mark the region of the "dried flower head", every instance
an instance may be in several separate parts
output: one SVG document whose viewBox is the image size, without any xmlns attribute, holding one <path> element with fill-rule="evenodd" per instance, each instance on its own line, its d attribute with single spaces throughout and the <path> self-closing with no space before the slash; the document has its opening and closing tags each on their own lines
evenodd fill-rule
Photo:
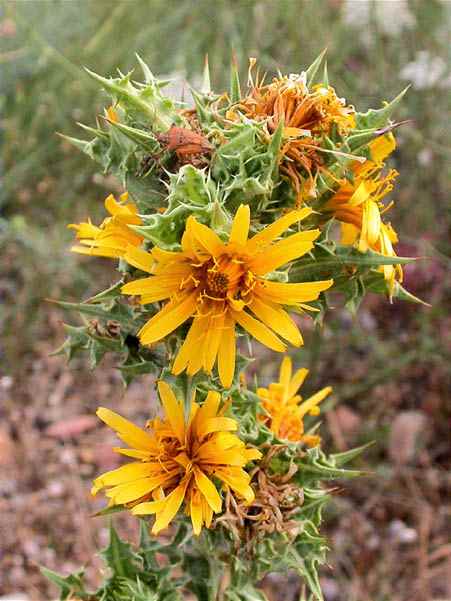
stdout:
<svg viewBox="0 0 451 601">
<path fill-rule="evenodd" d="M 333 87 L 321 84 L 315 85 L 310 91 L 307 85 L 305 73 L 299 75 L 293 74 L 289 76 L 275 78 L 269 85 L 255 84 L 250 76 L 251 88 L 250 94 L 239 102 L 227 115 L 234 120 L 238 111 L 255 120 L 265 120 L 270 133 L 273 134 L 282 120 L 284 125 L 283 135 L 284 139 L 280 155 L 280 169 L 291 182 L 296 191 L 298 204 L 316 195 L 315 188 L 317 175 L 321 172 L 328 173 L 322 152 L 322 137 L 329 134 L 334 125 L 342 134 L 355 127 L 354 107 L 347 106 L 345 100 L 338 97 Z"/>
<path fill-rule="evenodd" d="M 226 510 L 223 515 L 216 519 L 216 523 L 220 523 L 230 530 L 235 540 L 238 545 L 247 544 L 252 549 L 252 541 L 256 538 L 261 538 L 268 534 L 277 533 L 285 534 L 290 538 L 295 538 L 299 533 L 301 525 L 294 517 L 301 512 L 304 499 L 303 489 L 291 481 L 298 468 L 293 462 L 284 474 L 275 474 L 270 467 L 271 459 L 287 447 L 283 445 L 272 445 L 267 451 L 259 464 L 250 474 L 255 494 L 255 498 L 252 503 L 245 505 L 230 494 L 226 495 Z"/>
</svg>

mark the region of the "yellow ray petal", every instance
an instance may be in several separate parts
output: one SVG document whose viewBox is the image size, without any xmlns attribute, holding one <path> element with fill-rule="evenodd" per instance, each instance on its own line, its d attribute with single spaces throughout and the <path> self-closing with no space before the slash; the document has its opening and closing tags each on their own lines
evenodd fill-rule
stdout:
<svg viewBox="0 0 451 601">
<path fill-rule="evenodd" d="M 341 223 L 341 234 L 340 243 L 344 245 L 353 245 L 359 237 L 359 229 L 355 226 L 351 224 L 347 223 Z"/>
<path fill-rule="evenodd" d="M 296 283 L 283 283 L 261 279 L 253 292 L 258 294 L 262 299 L 266 299 L 279 304 L 290 305 L 295 305 L 299 303 L 316 300 L 321 292 L 326 290 L 333 285 L 333 280 L 328 280 L 312 282 Z"/>
<path fill-rule="evenodd" d="M 231 432 L 217 432 L 210 438 L 201 444 L 196 455 L 202 462 L 209 463 L 215 460 L 217 463 L 221 464 L 221 458 L 224 452 L 233 449 L 242 449 L 245 447 L 236 434 L 231 434 Z"/>
<path fill-rule="evenodd" d="M 204 497 L 202 495 L 201 500 L 203 515 L 203 517 L 205 524 L 206 527 L 209 528 L 211 524 L 213 515 L 213 511 L 206 501 Z"/>
<path fill-rule="evenodd" d="M 253 461 L 261 459 L 262 455 L 262 454 L 258 449 L 248 448 L 243 451 L 244 454 L 246 458 L 247 462 Z"/>
<path fill-rule="evenodd" d="M 209 391 L 206 398 L 204 402 L 195 415 L 191 423 L 192 429 L 196 437 L 199 437 L 199 430 L 208 418 L 209 419 L 215 417 L 218 411 L 219 406 L 221 398 L 221 396 L 218 392 L 214 391 Z"/>
<path fill-rule="evenodd" d="M 239 446 L 243 444 L 240 440 L 237 435 L 230 432 L 220 432 L 215 435 L 213 442 L 216 448 L 220 450 L 225 450 L 231 448 L 235 446 Z M 203 443 L 202 448 L 203 446 L 209 443 Z"/>
<path fill-rule="evenodd" d="M 302 369 L 297 370 L 289 384 L 289 395 L 290 397 L 294 396 L 302 385 L 309 372 L 309 370 L 305 368 L 300 368 Z"/>
<path fill-rule="evenodd" d="M 133 440 L 133 444 L 136 448 L 144 451 L 155 448 L 155 439 L 138 427 L 126 419 L 111 410 L 101 407 L 99 407 L 96 413 L 98 417 L 119 434 L 127 434 L 129 438 Z"/>
<path fill-rule="evenodd" d="M 113 451 L 123 455 L 126 456 L 143 460 L 149 460 L 151 454 L 147 451 L 143 451 L 139 450 L 122 448 L 118 447 L 113 447 Z"/>
<path fill-rule="evenodd" d="M 371 158 L 374 162 L 379 163 L 383 162 L 394 150 L 396 147 L 396 141 L 392 133 L 381 136 L 370 142 L 369 146 L 370 150 Z"/>
<path fill-rule="evenodd" d="M 75 252 L 79 254 L 111 258 L 120 258 L 121 251 L 117 249 L 87 247 L 79 245 L 75 245 L 70 248 L 71 252 Z"/>
<path fill-rule="evenodd" d="M 196 306 L 196 292 L 182 298 L 178 301 L 170 302 L 165 308 L 165 312 L 161 311 L 148 321 L 139 332 L 139 336 L 142 344 L 145 345 L 151 344 L 160 340 L 176 329 L 190 317 L 194 313 Z"/>
<path fill-rule="evenodd" d="M 315 407 L 325 398 L 332 392 L 332 387 L 328 386 L 319 391 L 310 397 L 306 400 L 302 402 L 298 409 L 298 415 L 301 419 Z"/>
<path fill-rule="evenodd" d="M 226 465 L 238 467 L 243 467 L 248 461 L 245 453 L 245 449 L 241 447 L 224 450 L 219 453 L 217 448 L 216 448 L 214 444 L 208 446 L 206 445 L 200 447 L 198 455 L 199 459 L 206 465 L 212 466 L 215 465 Z"/>
<path fill-rule="evenodd" d="M 95 480 L 93 484 L 95 489 L 99 490 L 102 488 L 109 486 L 114 486 L 147 477 L 151 474 L 152 468 L 149 463 L 137 462 L 133 462 L 122 466 L 116 469 L 106 472 L 97 478 Z"/>
<path fill-rule="evenodd" d="M 205 419 L 213 418 L 217 415 L 221 399 L 221 396 L 218 392 L 210 390 L 207 395 L 207 396 L 198 413 L 199 419 L 201 421 Z"/>
<path fill-rule="evenodd" d="M 101 233 L 101 229 L 97 226 L 93 225 L 90 221 L 77 224 L 68 224 L 66 228 L 76 230 L 76 235 L 77 239 L 94 239 Z"/>
<path fill-rule="evenodd" d="M 226 315 L 224 323 L 224 328 L 218 350 L 218 371 L 221 382 L 224 388 L 230 388 L 232 382 L 235 369 L 236 344 L 235 337 L 235 325 L 233 320 L 230 316 Z"/>
<path fill-rule="evenodd" d="M 158 383 L 158 389 L 161 400 L 166 416 L 170 423 L 176 437 L 177 437 L 181 444 L 185 444 L 185 424 L 183 407 L 177 400 L 170 386 L 164 381 L 160 380 Z"/>
<path fill-rule="evenodd" d="M 196 489 L 191 489 L 190 508 L 190 513 L 193 529 L 195 536 L 199 535 L 201 531 L 203 523 L 203 513 L 201 497 L 199 493 Z"/>
<path fill-rule="evenodd" d="M 166 500 L 165 498 L 149 502 L 144 502 L 137 505 L 131 509 L 132 515 L 149 515 L 161 512 L 164 508 Z"/>
<path fill-rule="evenodd" d="M 151 253 L 153 257 L 157 262 L 162 263 L 178 262 L 179 260 L 183 260 L 184 258 L 182 253 L 175 251 L 170 251 L 162 249 L 158 247 L 153 247 Z"/>
<path fill-rule="evenodd" d="M 233 311 L 231 313 L 236 322 L 260 342 L 269 348 L 279 352 L 284 352 L 286 348 L 285 344 L 265 325 L 244 311 L 238 312 Z"/>
<path fill-rule="evenodd" d="M 247 249 L 250 254 L 255 252 L 271 243 L 274 239 L 278 237 L 293 224 L 304 219 L 313 212 L 311 208 L 306 207 L 300 210 L 292 211 L 277 220 L 273 223 L 267 226 L 249 240 L 247 245 Z"/>
<path fill-rule="evenodd" d="M 194 473 L 196 484 L 208 503 L 212 510 L 217 513 L 221 511 L 222 505 L 222 500 L 216 488 L 209 478 L 197 467 L 194 468 Z"/>
<path fill-rule="evenodd" d="M 152 533 L 157 534 L 162 530 L 166 528 L 177 513 L 183 501 L 189 480 L 185 478 L 168 496 L 165 500 L 164 507 L 157 515 L 155 522 L 152 529 Z"/>
<path fill-rule="evenodd" d="M 172 373 L 176 375 L 180 373 L 186 368 L 194 353 L 199 353 L 199 347 L 202 348 L 202 343 L 207 331 L 206 326 L 208 318 L 200 316 L 195 316 L 185 339 L 177 355 L 172 368 Z"/>
<path fill-rule="evenodd" d="M 151 273 L 155 261 L 151 253 L 132 245 L 128 245 L 125 253 L 123 259 L 128 263 L 136 268 L 148 273 Z"/>
<path fill-rule="evenodd" d="M 204 438 L 205 436 L 214 432 L 223 431 L 233 431 L 237 430 L 237 423 L 234 419 L 230 418 L 222 417 L 214 417 L 204 420 L 198 424 L 197 431 L 200 439 Z"/>
<path fill-rule="evenodd" d="M 359 245 L 359 250 L 363 251 L 363 252 L 367 250 L 368 246 L 374 246 L 379 239 L 381 231 L 381 219 L 379 207 L 375 202 L 369 199 L 365 202 L 363 207 L 362 222 L 361 241 Z"/>
<path fill-rule="evenodd" d="M 122 286 L 121 290 L 122 294 L 133 295 L 141 295 L 147 299 L 152 298 L 151 302 L 155 302 L 169 298 L 179 290 L 180 283 L 180 279 L 169 276 L 152 276 L 132 281 Z"/>
<path fill-rule="evenodd" d="M 370 190 L 366 182 L 362 181 L 357 187 L 348 201 L 349 205 L 354 206 L 358 206 L 362 204 L 368 198 L 370 194 Z"/>
<path fill-rule="evenodd" d="M 211 373 L 213 367 L 216 360 L 223 332 L 224 318 L 224 312 L 218 316 L 212 316 L 209 320 L 207 326 L 207 334 L 205 338 L 205 341 L 202 347 L 202 363 L 204 368 L 207 373 Z"/>
<path fill-rule="evenodd" d="M 155 479 L 151 478 L 144 478 L 118 485 L 110 489 L 105 493 L 107 497 L 111 498 L 115 505 L 119 505 L 131 502 L 136 500 L 151 492 L 156 485 L 154 483 Z"/>
<path fill-rule="evenodd" d="M 112 215 L 120 218 L 125 216 L 127 223 L 139 225 L 141 221 L 137 214 L 137 207 L 132 203 L 121 203 L 116 200 L 111 193 L 105 200 L 105 207 L 108 212 Z"/>
<path fill-rule="evenodd" d="M 279 379 L 280 384 L 285 388 L 288 388 L 291 379 L 292 369 L 292 364 L 290 356 L 285 356 L 282 361 L 280 368 Z"/>
<path fill-rule="evenodd" d="M 272 245 L 265 250 L 254 257 L 249 263 L 249 267 L 252 272 L 257 275 L 263 275 L 272 271 L 302 256 L 313 248 L 315 239 L 321 234 L 319 229 L 301 232 L 292 235 Z"/>
<path fill-rule="evenodd" d="M 212 229 L 200 223 L 193 217 L 188 219 L 187 229 L 189 225 L 192 234 L 196 241 L 212 256 L 217 256 L 224 245 L 220 238 Z"/>
<path fill-rule="evenodd" d="M 280 307 L 274 304 L 266 302 L 255 296 L 249 306 L 250 310 L 265 324 L 273 329 L 278 334 L 287 340 L 293 345 L 298 347 L 302 345 L 303 341 L 301 334 L 296 324 L 288 314 Z"/>
<path fill-rule="evenodd" d="M 245 245 L 248 237 L 250 224 L 250 209 L 248 205 L 240 205 L 235 215 L 232 225 L 229 241 L 231 243 L 235 243 Z"/>
<path fill-rule="evenodd" d="M 215 471 L 215 475 L 233 489 L 237 493 L 245 499 L 247 503 L 251 503 L 255 497 L 253 490 L 249 484 L 249 475 L 240 468 L 224 468 L 218 467 Z"/>
</svg>

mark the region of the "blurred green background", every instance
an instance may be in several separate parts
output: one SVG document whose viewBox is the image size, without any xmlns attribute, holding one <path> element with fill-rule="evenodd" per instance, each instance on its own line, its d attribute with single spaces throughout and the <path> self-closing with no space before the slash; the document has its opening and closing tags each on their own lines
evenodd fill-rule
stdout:
<svg viewBox="0 0 451 601">
<path fill-rule="evenodd" d="M 451 509 L 445 504 L 446 470 L 450 465 L 449 431 L 450 289 L 449 138 L 451 74 L 449 56 L 451 2 L 436 0 L 97 0 L 32 0 L 0 3 L 1 188 L 0 193 L 0 310 L 1 344 L 0 393 L 6 401 L 0 415 L 13 425 L 4 434 L 6 444 L 29 460 L 18 422 L 35 429 L 37 442 L 51 419 L 77 414 L 110 397 L 124 403 L 120 385 L 109 364 L 102 375 L 82 376 L 87 365 L 75 363 L 76 377 L 52 405 L 48 398 L 67 370 L 61 358 L 48 359 L 48 352 L 62 343 L 61 319 L 69 319 L 43 300 L 50 297 L 78 301 L 113 280 L 112 265 L 101 259 L 88 262 L 68 253 L 71 235 L 65 228 L 67 223 L 101 216 L 104 196 L 117 189 L 117 183 L 97 172 L 97 167 L 54 133 L 84 137 L 75 122 L 93 125 L 107 100 L 80 67 L 84 66 L 104 75 L 133 68 L 137 51 L 157 74 L 172 75 L 178 82 L 199 80 L 204 56 L 208 52 L 214 87 L 219 90 L 227 85 L 231 53 L 236 53 L 245 81 L 248 57 L 254 55 L 267 73 L 302 71 L 326 46 L 329 78 L 339 94 L 361 110 L 378 106 L 411 83 L 396 120 L 411 119 L 411 123 L 397 130 L 398 147 L 392 164 L 400 171 L 390 218 L 401 237 L 397 253 L 428 258 L 406 268 L 406 287 L 433 306 L 429 308 L 369 298 L 356 318 L 338 307 L 331 314 L 321 336 L 312 329 L 296 359 L 312 369 L 309 387 L 332 384 L 340 404 L 325 416 L 325 439 L 331 446 L 342 448 L 374 438 L 378 443 L 367 457 L 379 479 L 350 485 L 337 499 L 329 521 L 335 571 L 325 570 L 323 582 L 327 601 L 451 599 L 443 568 L 450 556 L 444 525 Z M 18 570 L 0 580 L 0 593 L 18 589 L 37 599 L 46 586 L 36 571 L 33 549 L 11 551 L 5 538 L 5 555 Z M 56 555 L 46 561 L 59 568 L 69 561 L 70 549 L 61 550 L 55 542 Z M 36 486 L 25 474 L 16 488 L 26 498 Z M 49 535 L 30 518 L 30 536 Z M 14 513 L 13 493 L 7 490 L 7 510 Z M 263 364 L 264 373 L 272 377 L 277 367 Z M 88 560 L 86 548 L 80 549 L 76 559 Z M 73 530 L 70 519 L 60 527 Z M 42 486 L 45 491 L 49 480 L 43 476 Z"/>
</svg>

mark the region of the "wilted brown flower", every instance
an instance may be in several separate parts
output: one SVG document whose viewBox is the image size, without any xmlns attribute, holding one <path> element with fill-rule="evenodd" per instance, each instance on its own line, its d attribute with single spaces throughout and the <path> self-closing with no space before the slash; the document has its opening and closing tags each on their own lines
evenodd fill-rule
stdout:
<svg viewBox="0 0 451 601">
<path fill-rule="evenodd" d="M 295 538 L 299 533 L 302 527 L 301 522 L 293 518 L 298 514 L 302 506 L 304 499 L 303 489 L 293 482 L 292 479 L 298 468 L 293 462 L 285 474 L 274 474 L 269 465 L 274 456 L 288 447 L 284 445 L 271 445 L 257 468 L 250 473 L 251 481 L 255 494 L 255 500 L 250 504 L 246 505 L 235 498 L 231 493 L 226 495 L 226 511 L 215 523 L 221 523 L 231 532 L 238 546 L 244 543 L 250 547 L 250 543 L 255 539 L 267 534 L 278 533 L 285 533 L 291 538 Z"/>
</svg>

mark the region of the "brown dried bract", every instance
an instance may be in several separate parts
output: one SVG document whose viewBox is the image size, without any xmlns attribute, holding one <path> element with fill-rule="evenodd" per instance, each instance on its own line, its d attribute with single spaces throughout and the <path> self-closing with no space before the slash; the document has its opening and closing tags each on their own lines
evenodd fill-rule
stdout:
<svg viewBox="0 0 451 601">
<path fill-rule="evenodd" d="M 98 319 L 94 319 L 89 321 L 89 326 L 93 334 L 102 337 L 108 337 L 115 338 L 120 335 L 121 328 L 120 323 L 115 320 L 109 320 L 103 325 Z"/>
<path fill-rule="evenodd" d="M 251 551 L 251 544 L 254 539 L 265 534 L 278 533 L 286 533 L 289 537 L 294 538 L 299 534 L 302 524 L 293 518 L 300 510 L 304 500 L 303 489 L 290 481 L 298 468 L 293 462 L 286 473 L 282 475 L 270 473 L 269 464 L 274 456 L 285 449 L 287 445 L 272 445 L 264 458 L 250 475 L 255 493 L 255 499 L 251 505 L 247 505 L 243 502 L 238 502 L 229 490 L 226 495 L 226 512 L 215 521 L 229 529 L 238 545 L 245 543 Z"/>
</svg>

